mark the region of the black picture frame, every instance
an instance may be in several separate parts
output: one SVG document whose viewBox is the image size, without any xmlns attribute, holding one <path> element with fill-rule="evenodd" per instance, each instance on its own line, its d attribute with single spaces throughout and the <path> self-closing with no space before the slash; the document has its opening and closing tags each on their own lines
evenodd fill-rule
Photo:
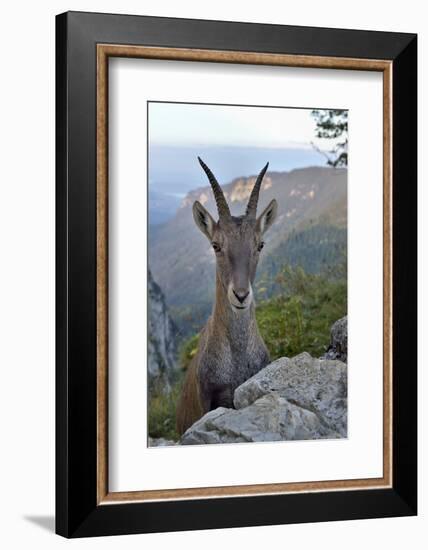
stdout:
<svg viewBox="0 0 428 550">
<path fill-rule="evenodd" d="M 76 537 L 342 520 L 416 515 L 417 506 L 417 186 L 417 35 L 410 34 L 150 17 L 70 12 L 56 16 L 56 25 L 56 533 L 66 537 Z M 392 196 L 393 354 L 392 398 L 393 402 L 393 480 L 391 488 L 183 500 L 97 504 L 97 469 L 96 276 L 97 268 L 96 245 L 97 230 L 96 221 L 97 122 L 96 117 L 96 47 L 99 43 L 258 52 L 392 61 L 393 97 L 392 122 Z"/>
</svg>

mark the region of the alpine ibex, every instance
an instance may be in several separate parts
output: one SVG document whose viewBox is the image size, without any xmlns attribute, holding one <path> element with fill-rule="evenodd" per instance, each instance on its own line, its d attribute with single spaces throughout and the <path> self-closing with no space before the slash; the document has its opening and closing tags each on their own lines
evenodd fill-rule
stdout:
<svg viewBox="0 0 428 550">
<path fill-rule="evenodd" d="M 216 295 L 212 313 L 201 333 L 197 352 L 188 368 L 177 410 L 177 430 L 181 434 L 205 413 L 220 406 L 233 407 L 234 390 L 241 384 L 269 363 L 269 354 L 257 327 L 252 287 L 255 277 L 260 252 L 264 246 L 263 235 L 274 221 L 277 213 L 277 201 L 273 199 L 257 219 L 256 213 L 260 189 L 268 164 L 260 172 L 251 193 L 245 215 L 232 216 L 222 189 L 208 166 L 197 157 L 210 182 L 216 203 L 219 218 L 217 223 L 198 200 L 193 205 L 193 215 L 196 225 L 209 240 L 216 254 Z"/>
</svg>

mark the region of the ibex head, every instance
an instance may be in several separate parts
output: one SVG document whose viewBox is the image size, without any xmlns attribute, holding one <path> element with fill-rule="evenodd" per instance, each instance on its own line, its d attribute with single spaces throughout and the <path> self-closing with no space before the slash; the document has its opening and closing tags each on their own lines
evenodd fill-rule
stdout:
<svg viewBox="0 0 428 550">
<path fill-rule="evenodd" d="M 207 175 L 211 185 L 217 206 L 219 219 L 216 223 L 213 218 L 199 201 L 195 201 L 193 208 L 193 214 L 195 222 L 198 227 L 209 240 L 216 254 L 217 272 L 233 310 L 246 310 L 250 305 L 253 298 L 252 286 L 255 276 L 260 252 L 264 246 L 263 235 L 274 222 L 277 212 L 277 201 L 273 199 L 258 218 L 256 216 L 257 206 L 261 184 L 268 167 L 268 163 L 259 174 L 250 196 L 245 215 L 236 217 L 231 215 L 226 199 L 221 188 L 213 174 L 206 164 L 198 157 L 199 162 Z"/>
</svg>

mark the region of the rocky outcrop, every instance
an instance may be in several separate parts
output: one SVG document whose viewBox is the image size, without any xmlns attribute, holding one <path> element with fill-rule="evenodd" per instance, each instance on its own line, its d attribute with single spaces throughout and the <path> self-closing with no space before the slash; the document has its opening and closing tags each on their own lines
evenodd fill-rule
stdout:
<svg viewBox="0 0 428 550">
<path fill-rule="evenodd" d="M 173 446 L 177 444 L 177 442 L 172 440 L 170 440 L 163 438 L 155 438 L 149 437 L 148 440 L 148 447 L 158 447 Z"/>
<path fill-rule="evenodd" d="M 323 358 L 328 359 L 339 360 L 347 363 L 347 342 L 348 338 L 347 329 L 347 315 L 334 323 L 331 328 L 331 335 L 329 348 Z"/>
<path fill-rule="evenodd" d="M 148 366 L 149 390 L 159 392 L 169 392 L 171 387 L 170 382 L 177 367 L 176 358 L 176 330 L 174 325 L 169 316 L 162 291 L 153 278 L 149 269 L 148 274 L 148 294 L 149 298 L 148 305 Z"/>
<path fill-rule="evenodd" d="M 181 439 L 180 444 L 229 443 L 268 441 L 343 438 L 347 436 L 347 366 L 342 361 L 312 358 L 308 353 L 303 353 L 293 358 L 281 358 L 269 365 L 236 389 L 234 396 L 234 409 L 218 408 L 208 413 L 187 430 Z"/>
</svg>

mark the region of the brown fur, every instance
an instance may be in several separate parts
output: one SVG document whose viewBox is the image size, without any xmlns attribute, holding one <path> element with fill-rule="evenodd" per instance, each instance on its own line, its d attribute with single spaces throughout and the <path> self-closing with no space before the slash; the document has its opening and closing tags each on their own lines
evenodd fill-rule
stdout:
<svg viewBox="0 0 428 550">
<path fill-rule="evenodd" d="M 195 422 L 202 416 L 204 412 L 201 401 L 198 378 L 198 363 L 195 356 L 192 360 L 187 370 L 181 395 L 177 406 L 176 417 L 176 426 L 177 432 L 181 435 Z"/>
</svg>

